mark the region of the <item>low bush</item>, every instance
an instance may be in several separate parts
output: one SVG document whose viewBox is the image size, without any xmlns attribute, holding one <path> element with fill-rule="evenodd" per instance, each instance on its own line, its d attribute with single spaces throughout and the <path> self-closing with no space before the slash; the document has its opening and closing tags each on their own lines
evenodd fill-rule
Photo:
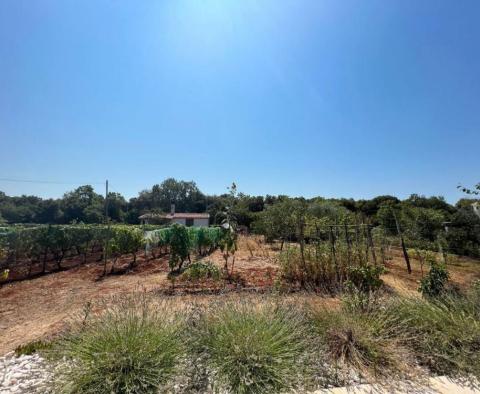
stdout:
<svg viewBox="0 0 480 394">
<path fill-rule="evenodd" d="M 279 255 L 280 270 L 279 274 L 283 282 L 292 285 L 299 285 L 307 289 L 328 291 L 333 293 L 341 290 L 346 283 L 351 283 L 360 290 L 367 292 L 377 290 L 383 283 L 380 277 L 384 272 L 384 266 L 373 264 L 358 258 L 361 262 L 356 261 L 353 257 L 354 249 L 350 250 L 342 243 L 337 243 L 334 253 L 330 244 L 326 242 L 318 242 L 314 244 L 305 245 L 302 252 L 300 248 L 295 246 L 287 246 Z"/>
<path fill-rule="evenodd" d="M 441 294 L 445 292 L 447 282 L 449 278 L 449 274 L 445 265 L 438 263 L 434 260 L 431 263 L 431 267 L 429 272 L 421 281 L 419 289 L 423 296 L 432 298 L 440 296 Z"/>
<path fill-rule="evenodd" d="M 195 262 L 188 266 L 182 274 L 182 279 L 188 281 L 196 281 L 204 279 L 208 279 L 219 280 L 221 277 L 221 273 L 218 267 L 211 262 Z"/>
<path fill-rule="evenodd" d="M 268 393 L 286 391 L 296 385 L 300 375 L 304 372 L 304 359 L 308 347 L 307 330 L 302 314 L 289 307 L 268 302 L 258 303 L 236 302 L 213 307 L 202 317 L 197 336 L 197 346 L 204 355 L 208 371 L 213 374 L 214 389 L 235 393 Z"/>
<path fill-rule="evenodd" d="M 176 367 L 184 351 L 180 334 L 182 330 L 181 322 L 176 314 L 166 312 L 164 307 L 150 303 L 144 294 L 122 298 L 115 298 L 111 306 L 107 306 L 105 311 L 97 314 L 88 313 L 86 318 L 75 324 L 67 335 L 56 343 L 50 354 L 52 361 L 61 363 L 62 368 L 56 368 L 56 391 L 63 393 L 109 394 L 114 393 L 125 394 L 132 393 L 158 393 L 173 375 Z"/>
<path fill-rule="evenodd" d="M 385 268 L 383 266 L 370 264 L 365 265 L 356 267 L 350 267 L 348 270 L 348 283 L 352 284 L 357 290 L 364 292 L 371 292 L 379 290 L 383 283 L 382 279 L 379 277 L 385 272 Z"/>
</svg>

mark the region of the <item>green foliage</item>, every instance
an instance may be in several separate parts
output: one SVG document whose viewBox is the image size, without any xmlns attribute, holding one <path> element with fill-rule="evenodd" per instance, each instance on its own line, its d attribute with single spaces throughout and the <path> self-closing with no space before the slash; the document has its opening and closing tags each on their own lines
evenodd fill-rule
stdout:
<svg viewBox="0 0 480 394">
<path fill-rule="evenodd" d="M 182 279 L 189 281 L 196 281 L 204 279 L 208 279 L 219 280 L 221 277 L 220 269 L 211 262 L 195 262 L 188 266 L 182 274 Z"/>
<path fill-rule="evenodd" d="M 144 295 L 114 299 L 113 305 L 103 305 L 107 309 L 99 314 L 90 313 L 87 318 L 81 318 L 76 326 L 57 343 L 49 354 L 52 360 L 64 364 L 62 368 L 55 368 L 57 392 L 65 393 L 106 394 L 112 393 L 127 394 L 157 393 L 174 374 L 184 352 L 181 335 L 183 323 L 178 314 L 166 314 L 165 305 L 156 306 Z"/>
<path fill-rule="evenodd" d="M 179 225 L 163 228 L 156 226 L 108 225 L 92 225 L 80 223 L 71 225 L 10 226 L 0 227 L 0 263 L 5 260 L 10 268 L 14 268 L 17 261 L 30 260 L 30 267 L 33 263 L 41 262 L 43 267 L 41 273 L 46 273 L 48 259 L 52 257 L 60 270 L 63 258 L 82 254 L 84 263 L 92 250 L 102 249 L 108 260 L 113 259 L 112 271 L 116 260 L 120 255 L 132 254 L 133 258 L 131 264 L 132 268 L 136 261 L 137 252 L 146 245 L 163 247 L 169 249 L 171 253 L 172 269 L 179 267 L 191 252 L 199 252 L 203 255 L 211 252 L 218 247 L 222 240 L 224 232 L 220 227 L 203 228 L 193 227 L 189 228 Z M 104 274 L 107 274 L 105 265 Z"/>
<path fill-rule="evenodd" d="M 422 278 L 419 290 L 423 296 L 428 297 L 437 297 L 444 293 L 446 284 L 447 284 L 449 278 L 449 274 L 445 264 L 437 263 L 434 259 L 431 263 L 431 267 L 429 273 L 423 278 Z"/>
<path fill-rule="evenodd" d="M 65 193 L 62 200 L 62 207 L 64 223 L 70 223 L 74 221 L 88 223 L 100 223 L 105 219 L 104 214 L 104 198 L 95 192 L 92 186 L 88 185 L 81 186 L 71 192 Z"/>
<path fill-rule="evenodd" d="M 24 355 L 31 355 L 35 353 L 40 352 L 51 349 L 53 347 L 53 343 L 41 340 L 38 340 L 27 343 L 28 344 L 18 346 L 15 350 L 15 355 L 18 357 Z"/>
<path fill-rule="evenodd" d="M 229 187 L 228 204 L 222 214 L 223 218 L 222 223 L 222 229 L 223 231 L 222 236 L 219 241 L 219 246 L 222 252 L 225 264 L 224 265 L 225 273 L 228 278 L 231 279 L 233 274 L 235 259 L 235 253 L 237 250 L 237 219 L 234 212 L 235 205 L 237 194 L 237 187 L 235 183 L 232 183 L 231 187 Z M 229 266 L 229 258 L 231 258 L 230 267 Z"/>
<path fill-rule="evenodd" d="M 113 253 L 121 255 L 126 254 L 131 254 L 135 255 L 139 249 L 144 246 L 144 238 L 143 233 L 140 229 L 132 228 L 128 226 L 113 226 L 111 229 L 111 249 Z"/>
<path fill-rule="evenodd" d="M 385 271 L 385 267 L 378 265 L 368 264 L 363 266 L 353 267 L 348 268 L 348 273 L 349 283 L 359 290 L 363 292 L 372 292 L 378 290 L 383 285 L 383 281 L 380 277 Z"/>
<path fill-rule="evenodd" d="M 256 221 L 253 225 L 255 232 L 265 235 L 266 239 L 270 241 L 277 239 L 284 241 L 294 239 L 296 232 L 296 228 L 293 213 L 295 208 L 292 199 L 285 199 L 272 205 L 268 205 L 265 210 L 261 213 Z"/>
<path fill-rule="evenodd" d="M 196 251 L 200 255 L 205 255 L 212 252 L 213 250 L 217 248 L 222 239 L 223 235 L 222 229 L 219 227 L 190 227 L 187 228 L 189 235 L 190 243 L 190 247 L 192 251 Z"/>
<path fill-rule="evenodd" d="M 469 255 L 479 257 L 480 255 L 480 217 L 475 214 L 472 206 L 473 200 L 469 200 L 458 207 L 458 210 L 451 216 L 451 225 L 446 236 L 449 250 L 453 253 L 464 255 Z"/>
<path fill-rule="evenodd" d="M 414 194 L 402 201 L 392 196 L 379 196 L 369 200 L 325 199 L 320 197 L 304 200 L 306 207 L 306 222 L 305 235 L 308 240 L 311 223 L 338 224 L 348 217 L 351 222 L 353 217 L 362 218 L 367 222 L 382 227 L 388 237 L 397 237 L 396 226 L 392 211 L 395 210 L 408 246 L 417 248 L 428 243 L 428 249 L 437 250 L 436 240 L 440 234 L 446 237 L 445 249 L 452 253 L 473 256 L 480 256 L 480 218 L 473 212 L 472 205 L 478 199 L 461 199 L 454 207 L 439 196 L 426 197 Z M 169 212 L 171 202 L 175 203 L 177 211 L 192 212 L 209 212 L 214 223 L 220 224 L 227 209 L 235 219 L 237 224 L 247 226 L 256 233 L 263 234 L 268 240 L 295 241 L 298 236 L 298 203 L 302 199 L 294 199 L 283 196 L 250 196 L 240 193 L 211 196 L 204 195 L 194 182 L 180 181 L 170 178 L 148 190 L 141 191 L 137 197 L 132 198 L 127 202 L 119 193 L 108 193 L 108 217 L 114 222 L 138 223 L 138 216 L 146 212 L 157 211 Z M 84 185 L 72 191 L 65 193 L 61 199 L 43 199 L 33 196 L 20 196 L 10 197 L 0 191 L 0 223 L 29 223 L 62 224 L 75 222 L 92 223 L 102 223 L 106 220 L 104 216 L 105 202 L 104 197 L 94 191 L 91 185 Z M 473 197 L 479 191 L 474 188 L 460 188 Z M 448 232 L 444 231 L 444 222 L 450 222 Z M 207 253 L 202 249 L 199 254 Z"/>
<path fill-rule="evenodd" d="M 180 269 L 184 261 L 189 258 L 190 250 L 190 238 L 186 227 L 182 225 L 177 224 L 173 224 L 170 229 L 171 233 L 169 238 L 170 254 L 169 264 L 172 271 L 176 268 Z"/>
<path fill-rule="evenodd" d="M 270 303 L 254 304 L 242 302 L 213 307 L 201 320 L 197 334 L 197 344 L 203 353 L 206 359 L 207 368 L 212 371 L 214 388 L 219 391 L 223 389 L 233 393 L 269 393 L 286 391 L 295 385 L 300 373 L 303 369 L 303 361 L 308 345 L 307 332 L 302 315 L 292 307 L 281 306 Z"/>
<path fill-rule="evenodd" d="M 234 259 L 234 255 L 237 250 L 237 233 L 233 227 L 229 227 L 225 229 L 224 228 L 222 236 L 219 242 L 219 246 L 222 252 L 225 262 L 225 268 L 227 276 L 231 276 L 233 269 Z M 228 266 L 229 256 L 233 256 L 231 271 L 229 271 Z"/>
</svg>

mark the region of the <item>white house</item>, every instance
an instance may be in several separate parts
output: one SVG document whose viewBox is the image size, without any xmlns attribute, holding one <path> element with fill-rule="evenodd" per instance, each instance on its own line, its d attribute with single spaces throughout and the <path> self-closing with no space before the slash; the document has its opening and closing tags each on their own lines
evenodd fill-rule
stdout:
<svg viewBox="0 0 480 394">
<path fill-rule="evenodd" d="M 209 227 L 209 219 L 210 215 L 207 213 L 179 213 L 175 212 L 175 206 L 173 203 L 169 214 L 151 213 L 147 213 L 139 217 L 142 224 L 148 224 L 158 222 L 165 222 L 176 223 L 184 225 L 188 227 L 194 226 L 195 227 Z"/>
<path fill-rule="evenodd" d="M 165 219 L 169 220 L 173 223 L 176 223 L 184 225 L 188 227 L 194 226 L 195 227 L 209 227 L 209 213 L 174 213 L 165 215 Z"/>
<path fill-rule="evenodd" d="M 475 214 L 480 217 L 480 204 L 477 202 L 476 202 L 472 204 L 473 209 Z"/>
</svg>

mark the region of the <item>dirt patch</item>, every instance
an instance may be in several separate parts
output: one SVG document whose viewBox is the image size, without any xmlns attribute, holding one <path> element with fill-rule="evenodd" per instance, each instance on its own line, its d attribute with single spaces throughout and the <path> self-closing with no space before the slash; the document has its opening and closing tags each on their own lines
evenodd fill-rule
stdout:
<svg viewBox="0 0 480 394">
<path fill-rule="evenodd" d="M 402 251 L 394 250 L 390 254 L 391 260 L 387 260 L 386 265 L 387 272 L 382 277 L 386 285 L 399 294 L 404 295 L 419 296 L 418 289 L 422 278 L 428 271 L 429 267 L 424 266 L 422 271 L 421 265 L 417 259 L 410 257 L 412 272 L 411 274 L 408 273 Z M 465 257 L 457 257 L 447 264 L 450 275 L 450 282 L 459 289 L 465 289 L 469 287 L 474 280 L 480 279 L 480 261 L 477 259 L 473 259 Z"/>
</svg>

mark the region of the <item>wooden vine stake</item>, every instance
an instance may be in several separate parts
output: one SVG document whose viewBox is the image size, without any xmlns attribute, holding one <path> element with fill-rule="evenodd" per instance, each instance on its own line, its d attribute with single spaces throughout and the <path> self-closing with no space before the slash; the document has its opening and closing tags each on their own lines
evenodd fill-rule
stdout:
<svg viewBox="0 0 480 394">
<path fill-rule="evenodd" d="M 331 249 L 332 255 L 336 273 L 336 278 L 338 283 L 340 283 L 340 274 L 337 260 L 336 255 L 335 240 L 335 236 L 333 230 L 333 226 L 330 226 L 330 233 Z"/>
<path fill-rule="evenodd" d="M 367 233 L 368 241 L 370 245 L 371 250 L 373 259 L 374 260 L 374 264 L 377 265 L 377 262 L 375 250 L 372 236 L 371 231 L 371 225 L 367 224 Z"/>
<path fill-rule="evenodd" d="M 345 219 L 344 223 L 345 239 L 347 247 L 347 264 L 351 264 L 350 260 L 351 258 L 351 242 L 349 237 L 348 228 L 346 220 Z"/>
<path fill-rule="evenodd" d="M 396 224 L 397 232 L 400 238 L 404 257 L 406 262 L 407 268 L 408 273 L 411 274 L 411 272 L 412 272 L 409 258 L 405 244 L 402 232 L 396 215 L 394 211 L 392 209 L 392 211 L 394 218 Z"/>
<path fill-rule="evenodd" d="M 364 218 L 362 218 L 362 231 L 363 239 L 365 242 L 365 252 L 366 264 L 368 264 L 369 258 L 369 240 L 367 231 L 367 227 L 368 227 L 365 223 Z"/>
<path fill-rule="evenodd" d="M 359 231 L 359 226 L 358 221 L 359 220 L 355 219 L 355 240 L 358 258 L 358 263 L 359 265 L 363 265 L 362 262 L 362 258 L 360 244 L 360 239 L 359 241 L 360 236 Z"/>
</svg>

